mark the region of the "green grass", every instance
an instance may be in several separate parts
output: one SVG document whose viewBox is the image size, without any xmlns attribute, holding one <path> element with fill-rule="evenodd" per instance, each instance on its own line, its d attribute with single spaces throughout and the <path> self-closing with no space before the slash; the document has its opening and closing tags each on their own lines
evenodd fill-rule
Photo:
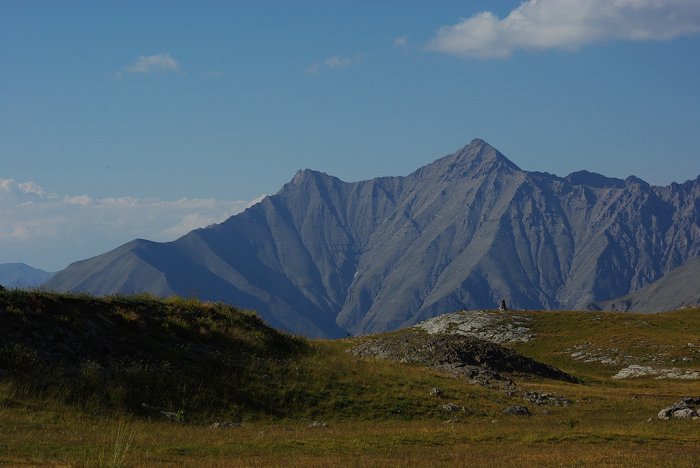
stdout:
<svg viewBox="0 0 700 468">
<path fill-rule="evenodd" d="M 529 342 L 512 346 L 517 350 L 531 357 L 556 366 L 563 370 L 584 378 L 595 379 L 610 377 L 627 364 L 637 364 L 663 368 L 676 367 L 700 368 L 700 339 L 697 332 L 700 328 L 700 308 L 691 308 L 660 314 L 603 313 L 599 312 L 538 312 L 524 311 L 517 314 L 531 318 L 529 325 L 536 338 Z M 587 350 L 595 355 L 616 357 L 620 360 L 620 364 L 588 363 L 575 359 L 570 355 L 577 349 Z M 688 342 L 695 346 L 688 347 Z"/>
<path fill-rule="evenodd" d="M 253 314 L 229 306 L 175 298 L 160 300 L 147 296 L 99 298 L 38 292 L 0 292 L 0 324 L 7 333 L 0 354 L 0 365 L 12 396 L 21 397 L 40 396 L 72 405 L 79 410 L 96 414 L 120 411 L 146 417 L 160 414 L 144 405 L 183 415 L 188 422 L 203 423 L 224 419 L 237 421 L 263 418 L 390 419 L 408 420 L 418 417 L 438 417 L 437 404 L 428 391 L 434 386 L 444 386 L 446 394 L 469 402 L 472 394 L 483 392 L 418 367 L 358 359 L 346 352 L 352 341 L 310 341 L 278 332 L 268 327 Z"/>
</svg>

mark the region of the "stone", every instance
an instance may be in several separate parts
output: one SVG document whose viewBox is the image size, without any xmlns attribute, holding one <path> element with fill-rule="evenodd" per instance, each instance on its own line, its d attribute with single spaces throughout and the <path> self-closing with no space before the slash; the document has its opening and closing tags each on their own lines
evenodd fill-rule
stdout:
<svg viewBox="0 0 700 468">
<path fill-rule="evenodd" d="M 443 393 L 441 389 L 436 387 L 432 387 L 430 391 L 430 395 L 433 396 L 438 397 L 442 396 Z"/>
<path fill-rule="evenodd" d="M 160 414 L 166 418 L 168 420 L 175 422 L 180 423 L 184 422 L 184 416 L 182 412 L 160 411 Z"/>
<path fill-rule="evenodd" d="M 572 402 L 563 396 L 546 393 L 530 392 L 526 392 L 524 399 L 534 404 L 539 405 L 563 406 L 567 406 Z"/>
<path fill-rule="evenodd" d="M 430 334 L 436 334 L 447 333 L 475 337 L 496 343 L 502 343 L 517 342 L 522 343 L 532 340 L 534 336 L 526 324 L 531 318 L 523 316 L 499 314 L 495 312 L 480 310 L 465 311 L 442 315 L 417 324 L 415 328 L 421 329 Z"/>
<path fill-rule="evenodd" d="M 448 403 L 444 405 L 442 405 L 442 409 L 447 412 L 453 412 L 458 411 L 462 408 L 460 406 L 453 403 Z"/>
<path fill-rule="evenodd" d="M 505 414 L 510 415 L 529 415 L 530 413 L 527 407 L 516 405 L 515 406 L 511 406 L 504 408 L 502 412 Z"/>
<path fill-rule="evenodd" d="M 692 415 L 698 415 L 692 409 L 688 408 L 684 408 L 684 409 L 677 410 L 673 412 L 673 416 L 674 418 L 683 419 L 690 419 L 694 416 Z"/>
<path fill-rule="evenodd" d="M 224 421 L 222 422 L 215 422 L 208 427 L 212 429 L 230 428 L 239 427 L 240 423 L 228 421 Z"/>
<path fill-rule="evenodd" d="M 634 365 L 634 364 L 622 369 L 611 378 L 616 379 L 623 379 L 647 376 L 653 376 L 657 379 L 669 379 L 692 380 L 700 379 L 700 371 L 692 369 L 670 368 L 655 368 L 648 366 Z"/>
<path fill-rule="evenodd" d="M 694 419 L 692 420 L 700 419 L 700 398 L 688 397 L 684 397 L 679 401 L 670 406 L 659 411 L 657 418 L 660 419 L 667 420 L 672 418 L 683 419 Z"/>
<path fill-rule="evenodd" d="M 327 426 L 326 422 L 314 421 L 307 427 L 312 428 L 326 428 Z"/>
</svg>

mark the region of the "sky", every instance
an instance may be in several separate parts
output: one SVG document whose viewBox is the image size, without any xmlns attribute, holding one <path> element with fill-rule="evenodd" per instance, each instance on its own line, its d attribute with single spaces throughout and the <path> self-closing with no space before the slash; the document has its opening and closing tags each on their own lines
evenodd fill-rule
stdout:
<svg viewBox="0 0 700 468">
<path fill-rule="evenodd" d="M 317 169 L 347 181 L 406 174 L 481 137 L 523 169 L 564 175 L 582 169 L 622 178 L 633 174 L 657 186 L 696 178 L 700 171 L 700 0 L 639 0 L 421 1 L 416 0 L 234 1 L 102 1 L 0 0 L 0 263 L 21 262 L 54 272 L 72 262 L 97 255 L 137 237 L 167 242 L 195 228 L 222 221 L 282 187 L 301 168 Z"/>
</svg>

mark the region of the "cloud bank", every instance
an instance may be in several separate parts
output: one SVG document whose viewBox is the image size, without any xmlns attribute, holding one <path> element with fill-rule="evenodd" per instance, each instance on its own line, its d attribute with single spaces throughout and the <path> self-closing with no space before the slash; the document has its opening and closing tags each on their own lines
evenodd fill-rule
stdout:
<svg viewBox="0 0 700 468">
<path fill-rule="evenodd" d="M 426 46 L 428 50 L 466 57 L 487 58 L 508 58 L 516 49 L 537 50 L 556 49 L 573 51 L 592 43 L 613 40 L 643 41 L 648 40 L 665 40 L 700 32 L 700 1 L 696 0 L 530 0 L 523 3 L 502 20 L 490 12 L 481 12 L 454 25 L 439 28 L 435 36 Z"/>
<path fill-rule="evenodd" d="M 229 217 L 260 201 L 263 196 L 250 201 L 182 198 L 178 200 L 139 199 L 130 197 L 112 198 L 94 198 L 87 195 L 61 195 L 53 193 L 32 182 L 19 183 L 12 179 L 0 179 L 0 263 L 23 262 L 41 268 L 52 270 L 63 268 L 70 262 L 83 259 L 112 249 L 135 238 L 145 238 L 157 241 L 170 241 L 194 229 L 223 221 Z"/>
</svg>

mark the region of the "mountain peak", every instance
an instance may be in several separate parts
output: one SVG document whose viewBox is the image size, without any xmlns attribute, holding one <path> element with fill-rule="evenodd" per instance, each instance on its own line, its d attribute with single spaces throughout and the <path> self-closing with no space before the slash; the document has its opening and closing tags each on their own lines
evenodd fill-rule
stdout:
<svg viewBox="0 0 700 468">
<path fill-rule="evenodd" d="M 485 141 L 479 138 L 475 138 L 469 143 L 454 153 L 441 158 L 426 166 L 417 170 L 413 175 L 418 176 L 424 176 L 440 174 L 442 175 L 465 176 L 469 174 L 475 174 L 482 173 L 486 171 L 521 171 L 521 169 L 496 149 Z"/>
<path fill-rule="evenodd" d="M 454 154 L 455 158 L 459 160 L 467 159 L 482 166 L 490 164 L 496 164 L 505 166 L 513 170 L 520 171 L 520 168 L 495 148 L 485 141 L 479 138 L 475 138 L 468 144 Z"/>
</svg>

